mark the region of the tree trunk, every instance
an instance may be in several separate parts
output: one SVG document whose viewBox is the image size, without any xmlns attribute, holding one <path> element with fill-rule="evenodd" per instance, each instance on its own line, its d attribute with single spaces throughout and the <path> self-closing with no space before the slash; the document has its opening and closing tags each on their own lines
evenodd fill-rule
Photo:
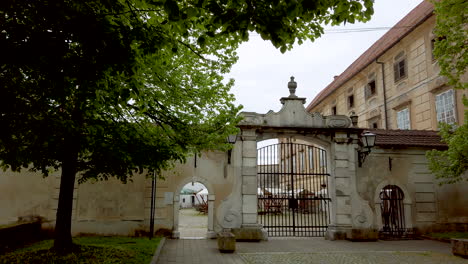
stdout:
<svg viewBox="0 0 468 264">
<path fill-rule="evenodd" d="M 62 163 L 62 170 L 58 206 L 56 216 L 54 250 L 60 253 L 67 253 L 72 251 L 73 247 L 71 232 L 71 227 L 73 203 L 73 197 L 75 180 L 75 176 L 77 172 L 77 166 L 79 147 L 78 140 L 72 137 L 65 138 L 64 144 L 65 148 L 64 157 Z"/>
</svg>

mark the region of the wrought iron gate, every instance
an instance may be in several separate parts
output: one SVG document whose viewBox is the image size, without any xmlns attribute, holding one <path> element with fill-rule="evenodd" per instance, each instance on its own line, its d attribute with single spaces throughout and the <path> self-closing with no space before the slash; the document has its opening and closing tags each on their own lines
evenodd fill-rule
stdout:
<svg viewBox="0 0 468 264">
<path fill-rule="evenodd" d="M 379 231 L 379 235 L 381 239 L 397 239 L 412 238 L 414 233 L 412 229 L 405 228 L 405 223 L 404 206 L 403 202 L 404 198 L 404 193 L 398 186 L 394 185 L 387 185 L 381 190 L 380 194 L 381 206 L 382 222 L 383 228 Z"/>
<path fill-rule="evenodd" d="M 258 220 L 268 232 L 269 236 L 298 236 L 303 237 L 324 236 L 330 220 L 329 212 L 328 181 L 329 176 L 327 168 L 327 162 L 325 150 L 313 146 L 293 143 L 279 143 L 258 149 L 257 175 L 258 189 Z"/>
</svg>

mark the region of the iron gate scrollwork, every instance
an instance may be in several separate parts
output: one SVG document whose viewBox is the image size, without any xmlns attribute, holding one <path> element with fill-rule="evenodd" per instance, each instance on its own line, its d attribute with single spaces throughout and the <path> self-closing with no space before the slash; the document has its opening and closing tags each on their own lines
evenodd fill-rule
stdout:
<svg viewBox="0 0 468 264">
<path fill-rule="evenodd" d="M 268 232 L 269 236 L 299 236 L 303 237 L 324 236 L 330 222 L 329 207 L 328 175 L 326 154 L 325 150 L 310 145 L 291 143 L 279 143 L 258 149 L 257 179 L 258 185 L 258 221 Z"/>
<path fill-rule="evenodd" d="M 412 238 L 414 233 L 412 229 L 408 229 L 405 225 L 404 204 L 403 202 L 404 198 L 404 193 L 398 186 L 394 185 L 387 185 L 382 189 L 380 193 L 382 221 L 382 228 L 379 232 L 379 237 L 382 239 L 397 239 Z"/>
</svg>

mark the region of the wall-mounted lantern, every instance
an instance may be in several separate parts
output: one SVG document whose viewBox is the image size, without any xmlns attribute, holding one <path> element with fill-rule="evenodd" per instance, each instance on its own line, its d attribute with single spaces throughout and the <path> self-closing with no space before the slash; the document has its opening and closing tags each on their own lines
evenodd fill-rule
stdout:
<svg viewBox="0 0 468 264">
<path fill-rule="evenodd" d="M 233 145 L 235 144 L 237 139 L 237 135 L 236 134 L 234 135 L 228 135 L 227 140 L 227 142 Z M 231 159 L 232 149 L 229 149 L 227 153 L 228 155 L 228 164 L 231 164 Z"/>
<path fill-rule="evenodd" d="M 376 136 L 377 135 L 368 131 L 365 131 L 361 136 L 361 148 L 357 150 L 358 152 L 358 166 L 361 167 L 367 156 L 371 151 L 371 148 L 373 148 L 375 144 Z"/>
</svg>

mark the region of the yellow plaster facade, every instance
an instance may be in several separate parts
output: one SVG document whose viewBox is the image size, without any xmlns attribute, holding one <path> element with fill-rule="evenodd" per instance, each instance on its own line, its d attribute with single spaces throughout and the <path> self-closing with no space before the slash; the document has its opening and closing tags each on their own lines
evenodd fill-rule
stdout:
<svg viewBox="0 0 468 264">
<path fill-rule="evenodd" d="M 462 124 L 464 120 L 464 107 L 462 101 L 463 95 L 468 96 L 468 90 L 455 90 L 446 85 L 446 78 L 439 75 L 440 70 L 437 61 L 433 59 L 432 51 L 433 31 L 435 24 L 435 15 L 432 15 L 370 63 L 320 101 L 311 103 L 308 108 L 309 112 L 318 112 L 324 115 L 330 115 L 334 114 L 350 116 L 354 112 L 358 117 L 358 127 L 371 128 L 395 129 L 436 130 L 438 123 L 436 101 L 445 98 L 452 98 L 455 123 Z M 394 65 L 399 59 L 404 59 L 403 63 L 405 68 L 403 76 L 396 81 Z M 366 92 L 373 79 L 375 81 L 373 91 Z M 468 78 L 468 73 L 461 78 L 465 83 Z M 403 120 L 398 123 L 398 112 Z"/>
</svg>

